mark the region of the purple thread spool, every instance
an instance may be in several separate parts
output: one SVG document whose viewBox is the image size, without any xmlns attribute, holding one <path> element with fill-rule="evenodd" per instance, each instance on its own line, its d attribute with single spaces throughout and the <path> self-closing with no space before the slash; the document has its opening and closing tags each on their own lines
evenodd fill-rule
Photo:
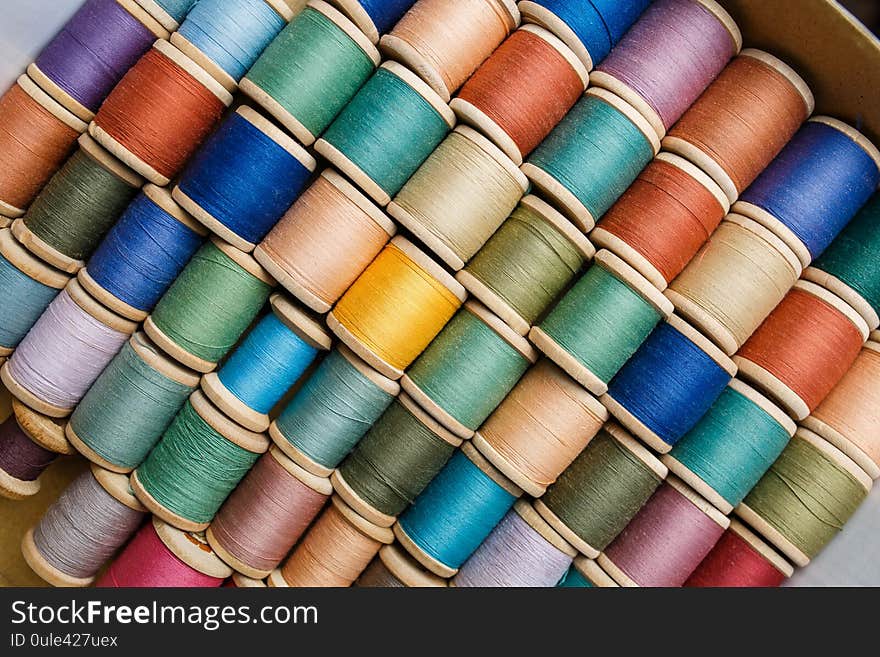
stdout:
<svg viewBox="0 0 880 657">
<path fill-rule="evenodd" d="M 0 426 L 0 495 L 12 499 L 21 499 L 36 494 L 40 488 L 38 477 L 55 459 L 57 455 L 32 441 L 19 424 L 15 416 L 11 415 Z"/>
</svg>

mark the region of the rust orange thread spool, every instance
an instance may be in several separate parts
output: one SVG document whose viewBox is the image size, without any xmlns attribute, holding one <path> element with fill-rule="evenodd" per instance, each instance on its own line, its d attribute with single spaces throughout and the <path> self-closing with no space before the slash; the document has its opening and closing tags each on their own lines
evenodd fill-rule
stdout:
<svg viewBox="0 0 880 657">
<path fill-rule="evenodd" d="M 90 134 L 114 155 L 156 185 L 166 186 L 219 121 L 224 109 L 232 103 L 232 95 L 183 53 L 169 43 L 159 40 L 122 79 L 104 102 L 89 128 Z"/>
<path fill-rule="evenodd" d="M 20 217 L 40 190 L 63 163 L 75 144 L 77 137 L 86 130 L 87 125 L 42 91 L 27 75 L 21 75 L 17 81 L 0 99 L 0 215 L 11 218 Z"/>
<path fill-rule="evenodd" d="M 688 159 L 705 171 L 722 187 L 731 203 L 752 183 L 794 135 L 803 122 L 812 114 L 815 104 L 812 92 L 800 76 L 782 61 L 763 51 L 748 48 L 731 62 L 676 124 L 663 141 L 663 147 Z"/>
<path fill-rule="evenodd" d="M 583 93 L 589 81 L 589 73 L 577 57 L 564 43 L 542 28 L 529 24 L 515 31 L 481 66 L 462 88 L 450 105 L 462 121 L 478 129 L 489 137 L 518 165 L 554 128 Z"/>
<path fill-rule="evenodd" d="M 803 419 L 818 406 L 844 376 L 856 359 L 869 334 L 868 326 L 860 315 L 839 298 L 815 284 L 801 279 L 742 347 L 734 358 L 742 376 L 751 380 L 773 397 L 796 419 Z"/>
<path fill-rule="evenodd" d="M 730 203 L 721 188 L 700 169 L 679 156 L 665 152 L 660 154 L 644 170 L 619 200 L 603 217 L 591 235 L 596 244 L 613 252 L 637 270 L 662 291 L 685 267 L 709 238 L 730 208 Z"/>
</svg>

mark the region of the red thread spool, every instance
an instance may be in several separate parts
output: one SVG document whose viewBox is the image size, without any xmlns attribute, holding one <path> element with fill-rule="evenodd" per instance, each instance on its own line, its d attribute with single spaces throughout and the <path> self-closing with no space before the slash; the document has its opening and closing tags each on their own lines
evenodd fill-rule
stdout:
<svg viewBox="0 0 880 657">
<path fill-rule="evenodd" d="M 738 520 L 732 518 L 730 527 L 685 583 L 684 587 L 777 587 L 793 574 L 793 567 L 774 550 Z"/>
<path fill-rule="evenodd" d="M 519 166 L 525 157 L 552 131 L 583 93 L 589 81 L 588 71 L 569 48 L 547 31 L 534 25 L 525 25 L 513 33 L 481 66 L 465 84 L 450 106 L 462 121 L 475 127 L 491 139 Z"/>
<path fill-rule="evenodd" d="M 116 157 L 156 185 L 166 186 L 219 121 L 224 110 L 232 101 L 232 96 L 202 69 L 171 44 L 160 40 L 126 74 L 103 103 L 89 128 L 90 134 Z"/>
<path fill-rule="evenodd" d="M 853 365 L 870 332 L 864 319 L 841 299 L 815 284 L 800 280 L 738 352 L 734 359 L 742 376 L 752 381 L 781 404 L 795 419 L 802 420 L 817 407 Z"/>
<path fill-rule="evenodd" d="M 679 156 L 661 152 L 642 172 L 637 179 L 611 209 L 606 213 L 590 236 L 595 243 L 614 252 L 637 270 L 662 291 L 689 263 L 718 226 L 730 208 L 730 203 L 721 188 L 699 168 Z"/>
</svg>

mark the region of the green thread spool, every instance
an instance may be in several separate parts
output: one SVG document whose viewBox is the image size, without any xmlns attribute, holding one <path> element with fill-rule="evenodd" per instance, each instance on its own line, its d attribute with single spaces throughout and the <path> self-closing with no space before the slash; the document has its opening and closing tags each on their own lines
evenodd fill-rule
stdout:
<svg viewBox="0 0 880 657">
<path fill-rule="evenodd" d="M 791 559 L 797 566 L 804 567 L 836 536 L 867 496 L 873 484 L 872 479 L 842 452 L 809 430 L 798 428 L 797 433 L 780 456 L 736 510 L 738 515 Z"/>
<path fill-rule="evenodd" d="M 594 264 L 566 294 L 538 327 L 531 328 L 529 339 L 546 355 L 596 396 L 606 394 L 608 383 L 645 340 L 659 321 L 672 315 L 673 306 L 659 291 L 631 267 L 609 251 L 603 250 L 596 255 Z"/>
<path fill-rule="evenodd" d="M 94 463 L 110 471 L 122 473 L 130 472 L 144 460 L 199 383 L 199 376 L 162 355 L 149 341 L 143 333 L 135 333 L 102 373 L 76 408 L 66 427 L 67 438 L 80 453 Z"/>
<path fill-rule="evenodd" d="M 268 298 L 275 282 L 252 257 L 215 238 L 203 246 L 193 257 L 183 271 L 159 301 L 152 313 L 143 324 L 145 332 L 161 349 L 184 365 L 202 373 L 210 372 L 235 344 L 256 316 Z"/>
<path fill-rule="evenodd" d="M 443 467 L 462 441 L 434 420 L 407 395 L 401 393 L 331 477 L 335 491 L 361 516 L 381 527 L 389 527 L 394 524 L 397 515 L 408 507 Z"/>
<path fill-rule="evenodd" d="M 325 2 L 318 0 L 312 2 L 282 30 L 254 64 L 240 84 L 240 90 L 258 103 L 307 146 L 312 144 L 356 93 L 380 63 L 380 56 L 374 45 L 343 15 Z"/>
<path fill-rule="evenodd" d="M 85 133 L 78 138 L 79 148 L 50 180 L 30 206 L 24 217 L 13 224 L 13 232 L 22 244 L 51 265 L 66 272 L 73 273 L 85 266 L 85 261 L 119 217 L 144 183 L 143 179 L 114 158 Z"/>
<path fill-rule="evenodd" d="M 535 362 L 538 355 L 532 346 L 479 303 L 470 301 L 458 312 L 410 368 L 401 380 L 401 386 L 416 402 L 456 435 L 467 440 L 474 432 L 510 392 L 531 364 Z"/>
<path fill-rule="evenodd" d="M 586 557 L 594 559 L 607 547 L 628 524 L 664 480 L 668 472 L 666 467 L 617 424 L 608 424 L 594 438 L 534 506 L 542 517 L 573 546 Z"/>
<path fill-rule="evenodd" d="M 198 389 L 189 398 L 144 462 L 132 473 L 131 484 L 136 496 L 152 513 L 168 523 L 184 531 L 201 531 L 206 529 L 224 501 L 256 461 L 258 456 L 268 450 L 269 442 L 265 435 L 248 431 L 228 419 L 208 401 Z"/>
<path fill-rule="evenodd" d="M 514 211 L 456 278 L 471 293 L 521 335 L 527 334 L 530 328 L 559 296 L 587 261 L 595 255 L 595 249 L 588 239 L 557 211 L 535 195 L 525 196 Z"/>
</svg>

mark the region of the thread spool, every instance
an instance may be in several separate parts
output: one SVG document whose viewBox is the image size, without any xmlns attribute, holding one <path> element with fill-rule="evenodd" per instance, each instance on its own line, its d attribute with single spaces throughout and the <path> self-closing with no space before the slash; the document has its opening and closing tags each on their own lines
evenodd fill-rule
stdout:
<svg viewBox="0 0 880 657">
<path fill-rule="evenodd" d="M 399 380 L 404 371 L 424 350 L 452 317 L 467 297 L 465 290 L 454 278 L 405 238 L 398 236 L 389 243 L 342 297 L 327 318 L 328 326 L 353 352 L 386 377 Z"/>
<path fill-rule="evenodd" d="M 736 354 L 734 358 L 743 377 L 756 383 L 798 420 L 802 420 L 815 409 L 846 373 L 857 357 L 864 342 L 869 338 L 869 328 L 860 315 L 839 298 L 813 283 L 800 280 Z"/>
<path fill-rule="evenodd" d="M 419 0 L 387 34 L 381 37 L 380 46 L 386 57 L 400 61 L 423 79 L 448 103 L 451 97 L 519 24 L 520 12 L 513 0 L 469 0 L 453 2 L 446 0 Z M 458 48 L 449 48 L 449 44 L 458 44 Z"/>
<path fill-rule="evenodd" d="M 241 573 L 233 572 L 232 576 L 223 584 L 223 587 L 232 588 L 266 588 L 266 584 L 263 580 L 250 578 L 243 575 Z"/>
<path fill-rule="evenodd" d="M 720 349 L 681 319 L 673 315 L 659 325 L 609 384 L 609 390 L 600 400 L 620 422 L 656 452 L 666 453 L 703 417 L 737 372 L 737 366 Z"/>
<path fill-rule="evenodd" d="M 446 580 L 427 571 L 407 553 L 396 544 L 382 546 L 377 555 L 356 581 L 355 585 L 359 587 L 374 588 L 426 588 L 447 587 Z"/>
<path fill-rule="evenodd" d="M 739 504 L 783 451 L 796 429 L 794 422 L 780 409 L 760 393 L 738 379 L 733 379 L 706 414 L 675 446 L 662 460 L 668 468 L 722 512 L 728 514 Z"/>
<path fill-rule="evenodd" d="M 622 99 L 603 89 L 591 88 L 575 105 L 521 167 L 532 183 L 547 195 L 583 231 L 590 232 L 598 220 L 631 185 L 660 149 L 660 142 L 649 123 Z"/>
<path fill-rule="evenodd" d="M 652 161 L 602 218 L 590 235 L 592 241 L 600 248 L 608 249 L 623 259 L 662 291 L 686 266 L 710 237 L 730 208 L 730 203 L 722 190 L 711 178 L 689 162 L 676 155 L 662 152 Z"/>
<path fill-rule="evenodd" d="M 436 93 L 416 75 L 396 62 L 385 62 L 342 110 L 315 145 L 315 150 L 351 179 L 378 204 L 386 206 L 439 144 L 455 124 L 455 115 Z"/>
<path fill-rule="evenodd" d="M 66 440 L 65 433 L 66 420 L 55 418 L 40 414 L 13 397 L 12 402 L 12 410 L 20 427 L 32 441 L 44 448 L 57 454 L 70 455 L 75 454 L 77 450 Z"/>
<path fill-rule="evenodd" d="M 684 584 L 685 587 L 750 587 L 777 587 L 793 574 L 793 567 L 764 541 L 736 519 L 732 519 L 729 527 L 719 541 Z"/>
<path fill-rule="evenodd" d="M 241 82 L 240 89 L 276 119 L 307 147 L 313 143 L 370 77 L 381 60 L 375 46 L 341 13 L 321 0 L 310 0 L 301 13 L 272 41 Z"/>
<path fill-rule="evenodd" d="M 607 392 L 608 383 L 648 336 L 659 321 L 672 314 L 672 306 L 646 279 L 612 253 L 603 250 L 597 253 L 594 263 L 557 304 L 539 325 L 530 330 L 529 339 L 546 355 L 593 394 L 601 395 Z"/>
<path fill-rule="evenodd" d="M 92 384 L 138 326 L 104 308 L 84 292 L 76 280 L 71 280 L 49 305 L 16 349 L 13 355 L 0 371 L 2 382 L 13 396 L 40 413 L 53 417 L 65 417 L 70 414 Z"/>
<path fill-rule="evenodd" d="M 613 588 L 619 586 L 595 561 L 580 555 L 574 558 L 573 563 L 568 572 L 560 582 L 557 587 L 572 588 Z"/>
<path fill-rule="evenodd" d="M 850 126 L 831 117 L 817 116 L 807 122 L 734 206 L 734 211 L 757 221 L 771 230 L 796 253 L 804 267 L 821 254 L 875 192 L 880 181 L 880 151 L 862 134 Z M 834 168 L 826 166 L 829 161 L 835 162 Z"/>
<path fill-rule="evenodd" d="M 836 536 L 866 497 L 873 483 L 870 477 L 842 452 L 809 430 L 799 427 L 795 436 L 773 465 L 737 508 L 737 515 L 769 541 L 797 566 L 804 567 Z"/>
<path fill-rule="evenodd" d="M 272 311 L 259 322 L 236 349 L 218 372 L 208 374 L 202 378 L 201 387 L 205 394 L 219 409 L 246 429 L 259 432 L 266 431 L 270 423 L 268 413 L 303 374 L 321 351 L 329 350 L 332 341 L 320 324 L 281 295 L 275 294 L 269 299 Z"/>
<path fill-rule="evenodd" d="M 0 496 L 16 500 L 32 496 L 39 492 L 40 486 L 39 476 L 55 459 L 59 453 L 68 454 L 73 450 L 65 439 L 63 424 L 45 416 L 38 414 L 13 398 L 12 405 L 13 413 L 0 426 Z"/>
<path fill-rule="evenodd" d="M 143 182 L 142 178 L 116 160 L 85 133 L 78 138 L 79 148 L 53 176 L 34 200 L 24 217 L 13 222 L 12 230 L 20 242 L 40 258 L 62 271 L 75 273 L 84 266 L 86 260 L 137 193 Z"/>
<path fill-rule="evenodd" d="M 874 479 L 880 478 L 880 417 L 877 397 L 880 387 L 880 343 L 870 340 L 863 347 L 859 355 L 847 373 L 813 413 L 803 421 L 804 426 L 818 434 L 842 451 Z"/>
<path fill-rule="evenodd" d="M 415 3 L 415 0 L 329 0 L 341 11 L 345 13 L 374 44 L 379 42 L 379 37 L 389 31 Z"/>
<path fill-rule="evenodd" d="M 518 3 L 524 22 L 534 23 L 547 29 L 563 41 L 579 58 L 589 71 L 603 60 L 650 3 L 650 0 L 601 1 L 582 3 L 569 0 L 525 0 Z"/>
<path fill-rule="evenodd" d="M 201 531 L 206 529 L 224 501 L 253 465 L 259 456 L 268 449 L 269 442 L 265 435 L 245 430 L 223 415 L 197 390 L 191 396 L 171 423 L 147 458 L 131 475 L 132 487 L 139 500 L 155 515 L 178 528 L 187 531 Z"/>
<path fill-rule="evenodd" d="M 537 360 L 537 352 L 528 342 L 505 325 L 502 320 L 475 301 L 468 301 L 409 369 L 401 381 L 402 388 L 420 405 L 456 435 L 466 439 L 473 436 L 474 432 L 510 392 L 531 364 Z"/>
<path fill-rule="evenodd" d="M 464 85 L 449 105 L 461 121 L 471 125 L 487 136 L 518 166 L 564 117 L 585 90 L 589 82 L 589 73 L 572 51 L 548 31 L 535 25 L 525 25 L 508 37 L 477 70 Z M 541 94 L 539 89 L 552 90 Z"/>
<path fill-rule="evenodd" d="M 192 6 L 195 4 L 196 0 L 135 0 L 136 3 L 146 11 L 166 29 L 170 32 L 177 30 L 179 26 Z"/>
<path fill-rule="evenodd" d="M 445 465 L 462 440 L 435 421 L 408 396 L 402 393 L 372 427 L 331 477 L 335 492 L 358 514 L 380 527 L 391 527 L 400 513 L 406 509 Z"/>
<path fill-rule="evenodd" d="M 222 113 L 232 102 L 232 95 L 186 55 L 166 41 L 159 40 L 126 74 L 102 104 L 89 127 L 89 134 L 115 156 L 149 181 L 159 186 L 167 186 L 219 121 Z"/>
<path fill-rule="evenodd" d="M 113 472 L 127 473 L 142 463 L 200 381 L 197 375 L 161 354 L 142 332 L 138 332 L 132 336 L 97 379 L 78 405 L 65 429 L 66 436 L 78 452 L 94 463 Z"/>
<path fill-rule="evenodd" d="M 350 587 L 378 552 L 382 545 L 389 545 L 394 541 L 391 529 L 378 527 L 358 515 L 337 496 L 333 496 L 330 504 L 318 518 L 291 554 L 283 566 L 272 573 L 267 580 L 270 587 Z"/>
<path fill-rule="evenodd" d="M 650 452 L 618 425 L 610 423 L 597 433 L 535 505 L 536 510 L 566 541 L 588 558 L 595 559 L 620 533 L 635 516 L 665 479 L 668 470 Z"/>
<path fill-rule="evenodd" d="M 169 39 L 169 32 L 137 4 L 135 0 L 87 0 L 44 48 L 27 70 L 28 75 L 50 96 L 82 121 L 90 121 L 102 102 L 123 76 L 150 47 L 155 39 Z"/>
<path fill-rule="evenodd" d="M 397 232 L 395 225 L 376 205 L 332 169 L 326 169 L 303 193 L 255 249 L 254 257 L 281 285 L 311 309 L 326 314 Z"/>
<path fill-rule="evenodd" d="M 154 517 L 147 522 L 119 555 L 96 583 L 97 588 L 161 588 L 165 587 L 184 588 L 218 588 L 233 572 L 213 551 L 205 540 L 204 535 L 182 531 L 164 522 L 159 517 Z"/>
<path fill-rule="evenodd" d="M 207 231 L 180 208 L 167 190 L 148 183 L 139 195 L 131 202 L 94 252 L 85 267 L 79 271 L 77 277 L 83 288 L 104 305 L 127 319 L 141 322 L 147 316 L 202 243 Z"/>
<path fill-rule="evenodd" d="M 430 571 L 442 577 L 452 577 L 487 537 L 523 492 L 500 473 L 469 443 L 465 443 L 397 522 L 394 526 L 394 534 L 405 550 Z"/>
<path fill-rule="evenodd" d="M 19 243 L 15 240 L 10 230 L 0 230 L 0 287 L 4 294 L 4 301 L 0 317 L 0 357 L 9 355 L 68 281 L 68 276 L 48 266 L 30 253 Z"/>
<path fill-rule="evenodd" d="M 605 88 L 621 97 L 638 110 L 651 124 L 661 139 L 720 73 L 728 62 L 742 48 L 742 35 L 735 22 L 721 6 L 712 0 L 659 0 L 651 5 L 620 41 L 613 51 L 591 75 L 592 84 Z"/>
<path fill-rule="evenodd" d="M 478 251 L 511 213 L 528 188 L 528 180 L 504 154 L 487 139 L 468 126 L 458 126 L 437 148 L 413 175 L 388 206 L 387 212 L 409 230 L 454 270 L 460 270 Z"/>
<path fill-rule="evenodd" d="M 793 251 L 771 232 L 756 222 L 736 214 L 729 214 L 689 264 L 671 284 L 664 294 L 674 304 L 676 311 L 717 345 L 728 355 L 733 355 L 780 302 L 801 274 L 801 265 Z"/>
<path fill-rule="evenodd" d="M 400 391 L 399 384 L 383 376 L 368 366 L 344 346 L 340 345 L 326 357 L 318 368 L 298 391 L 270 426 L 269 432 L 275 444 L 289 457 L 304 469 L 318 476 L 328 477 L 356 444 L 385 411 Z"/>
<path fill-rule="evenodd" d="M 256 316 L 269 296 L 274 281 L 252 257 L 214 237 L 202 246 L 161 298 L 144 324 L 144 331 L 163 351 L 191 369 L 204 373 L 212 371 L 219 360 L 228 353 Z"/>
<path fill-rule="evenodd" d="M 536 196 L 528 195 L 521 200 L 519 205 L 462 271 L 456 273 L 456 278 L 463 286 L 520 335 L 527 334 L 531 326 L 568 285 L 586 261 L 592 260 L 595 250 L 589 240 L 553 208 Z"/>
<path fill-rule="evenodd" d="M 322 508 L 333 491 L 329 481 L 306 472 L 281 453 L 277 448 L 273 448 L 258 460 L 256 464 L 224 504 L 206 532 L 207 540 L 217 555 L 239 572 L 257 579 L 264 579 L 278 566 Z"/>
<path fill-rule="evenodd" d="M 540 497 L 546 490 L 571 463 L 597 433 L 608 416 L 607 410 L 593 397 L 549 360 L 543 359 L 524 375 L 510 393 L 474 435 L 472 442 L 488 460 L 515 484 L 534 497 Z"/>
<path fill-rule="evenodd" d="M 23 538 L 21 548 L 23 557 L 34 572 L 51 585 L 59 587 L 89 587 L 102 565 L 137 531 L 147 511 L 131 493 L 127 476 L 107 471 L 93 465 L 68 486 L 57 500 L 48 508 L 35 527 L 30 528 Z"/>
<path fill-rule="evenodd" d="M 681 587 L 713 548 L 730 524 L 730 520 L 679 480 L 671 476 L 657 491 L 610 546 L 598 558 L 598 564 L 623 587 Z"/>
<path fill-rule="evenodd" d="M 72 149 L 78 136 L 85 131 L 87 125 L 42 91 L 27 75 L 21 75 L 16 82 L 0 99 L 0 114 L 3 118 L 0 134 L 0 170 L 3 174 L 0 178 L 0 215 L 15 219 L 22 216 L 31 202 L 63 163 Z"/>
</svg>

